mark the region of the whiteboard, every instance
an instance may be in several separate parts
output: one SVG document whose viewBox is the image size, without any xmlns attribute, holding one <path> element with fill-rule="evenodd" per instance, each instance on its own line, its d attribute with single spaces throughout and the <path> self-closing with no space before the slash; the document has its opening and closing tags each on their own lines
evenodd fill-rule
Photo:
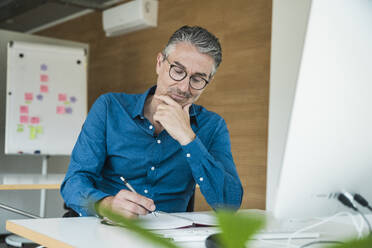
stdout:
<svg viewBox="0 0 372 248">
<path fill-rule="evenodd" d="M 5 154 L 36 154 L 59 155 L 70 155 L 87 114 L 87 54 L 85 49 L 15 41 L 10 41 L 7 47 L 7 86 L 6 109 L 5 148 Z"/>
</svg>

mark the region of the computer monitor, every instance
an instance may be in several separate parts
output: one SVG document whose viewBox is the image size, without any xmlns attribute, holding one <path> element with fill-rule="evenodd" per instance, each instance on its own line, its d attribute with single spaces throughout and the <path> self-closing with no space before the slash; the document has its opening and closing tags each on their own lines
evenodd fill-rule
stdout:
<svg viewBox="0 0 372 248">
<path fill-rule="evenodd" d="M 352 193 L 359 193 L 372 202 L 372 0 L 313 0 L 311 7 L 301 62 L 283 159 L 276 200 L 274 208 L 274 216 L 281 218 L 300 218 L 328 216 L 347 209 L 336 200 L 337 193 L 345 191 Z"/>
</svg>

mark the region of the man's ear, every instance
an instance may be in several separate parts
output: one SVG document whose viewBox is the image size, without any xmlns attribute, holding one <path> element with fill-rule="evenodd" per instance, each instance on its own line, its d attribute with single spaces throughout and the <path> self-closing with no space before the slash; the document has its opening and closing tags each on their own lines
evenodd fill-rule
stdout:
<svg viewBox="0 0 372 248">
<path fill-rule="evenodd" d="M 159 52 L 157 56 L 156 69 L 156 73 L 159 75 L 161 65 L 164 60 L 164 56 L 163 54 Z"/>
</svg>

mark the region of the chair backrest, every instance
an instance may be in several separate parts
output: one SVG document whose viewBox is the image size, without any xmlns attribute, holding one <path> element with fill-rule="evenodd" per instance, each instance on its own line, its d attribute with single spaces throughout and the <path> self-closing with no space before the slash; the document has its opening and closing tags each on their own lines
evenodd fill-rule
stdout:
<svg viewBox="0 0 372 248">
<path fill-rule="evenodd" d="M 189 202 L 187 206 L 186 212 L 193 212 L 194 210 L 195 194 L 195 190 L 192 196 L 189 201 Z"/>
<path fill-rule="evenodd" d="M 64 209 L 68 211 L 62 216 L 63 218 L 68 217 L 79 217 L 79 214 L 72 209 L 67 206 L 65 202 L 64 205 Z"/>
</svg>

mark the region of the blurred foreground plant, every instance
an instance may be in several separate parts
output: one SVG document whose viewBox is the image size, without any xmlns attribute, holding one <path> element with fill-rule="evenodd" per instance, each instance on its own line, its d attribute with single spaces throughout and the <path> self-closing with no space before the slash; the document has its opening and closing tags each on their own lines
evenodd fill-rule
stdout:
<svg viewBox="0 0 372 248">
<path fill-rule="evenodd" d="M 121 215 L 115 213 L 108 209 L 107 209 L 102 208 L 102 213 L 109 219 L 118 225 L 123 226 L 131 231 L 135 232 L 143 238 L 150 242 L 159 246 L 160 246 L 168 248 L 181 248 L 175 244 L 175 243 L 152 232 L 141 227 L 141 221 L 138 219 L 130 219 L 126 218 Z"/>
<path fill-rule="evenodd" d="M 231 211 L 221 210 L 216 213 L 216 215 L 221 232 L 218 236 L 222 248 L 245 248 L 249 247 L 249 239 L 264 226 L 265 222 L 263 216 L 250 213 L 236 213 Z M 158 246 L 168 248 L 180 248 L 177 244 L 152 232 L 141 227 L 141 221 L 137 219 L 128 219 L 107 209 L 103 210 L 104 215 L 117 224 L 122 226 L 136 233 L 151 243 Z M 348 241 L 343 244 L 333 245 L 325 245 L 322 247 L 333 248 L 372 248 L 372 237 L 368 236 L 362 239 Z M 315 247 L 319 247 L 319 243 L 318 245 Z M 305 247 L 311 247 L 310 245 Z"/>
<path fill-rule="evenodd" d="M 237 213 L 223 210 L 216 213 L 219 226 L 221 230 L 221 234 L 219 236 L 222 247 L 227 248 L 244 248 L 248 244 L 248 240 L 257 232 L 264 226 L 264 219 L 262 216 L 255 214 L 241 213 Z"/>
</svg>

